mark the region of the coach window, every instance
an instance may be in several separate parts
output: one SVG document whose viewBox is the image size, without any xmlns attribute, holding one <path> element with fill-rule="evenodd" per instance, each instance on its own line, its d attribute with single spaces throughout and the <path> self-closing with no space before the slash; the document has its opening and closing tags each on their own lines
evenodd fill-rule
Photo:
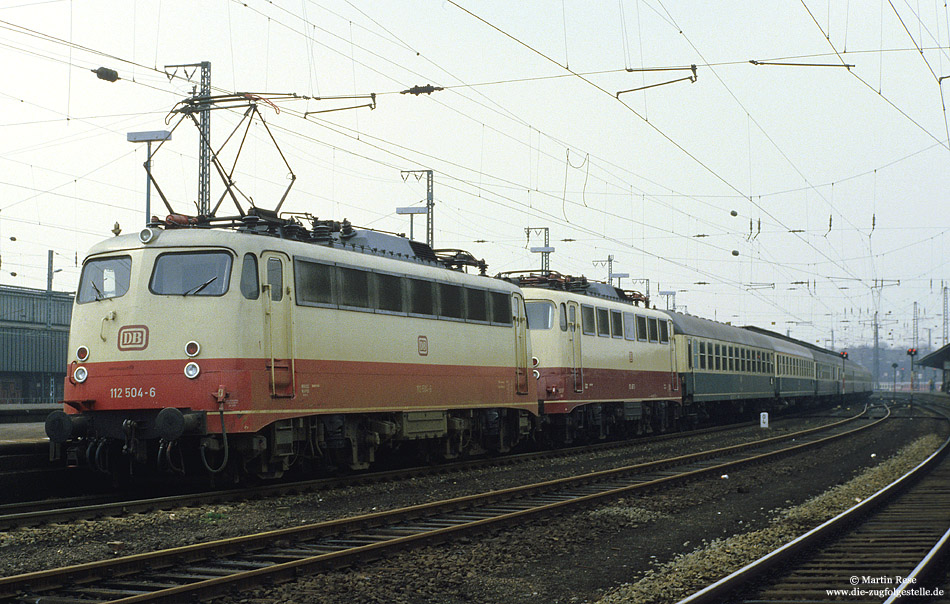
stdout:
<svg viewBox="0 0 950 604">
<path fill-rule="evenodd" d="M 717 370 L 721 370 L 721 348 L 720 344 L 714 344 L 714 368 Z"/>
<path fill-rule="evenodd" d="M 161 295 L 171 295 L 220 296 L 227 293 L 230 275 L 232 258 L 231 254 L 223 252 L 162 253 L 156 259 L 149 287 L 153 293 Z"/>
<path fill-rule="evenodd" d="M 692 369 L 696 369 L 699 368 L 699 350 L 697 344 L 694 339 L 690 338 L 689 342 L 692 355 Z"/>
<path fill-rule="evenodd" d="M 660 335 L 660 343 L 666 344 L 669 343 L 669 326 L 667 321 L 659 321 Z"/>
<path fill-rule="evenodd" d="M 728 346 L 728 371 L 735 371 L 735 358 L 734 360 L 735 348 L 732 346 Z"/>
<path fill-rule="evenodd" d="M 76 300 L 80 304 L 110 298 L 120 297 L 127 293 L 130 285 L 130 280 L 132 261 L 130 256 L 116 256 L 112 257 L 93 259 L 86 262 L 83 268 Z"/>
<path fill-rule="evenodd" d="M 700 369 L 706 369 L 706 343 L 703 341 L 699 341 L 699 351 Z"/>
<path fill-rule="evenodd" d="M 636 340 L 636 325 L 635 316 L 627 312 L 623 312 L 624 334 L 626 340 Z"/>
<path fill-rule="evenodd" d="M 637 339 L 640 341 L 647 341 L 648 337 L 647 330 L 647 321 L 646 317 L 641 315 L 636 315 L 637 327 Z"/>
<path fill-rule="evenodd" d="M 554 317 L 555 311 L 553 303 L 546 301 L 526 301 L 525 305 L 528 324 L 528 329 L 535 330 L 547 330 L 552 328 L 554 324 Z"/>
<path fill-rule="evenodd" d="M 460 319 L 464 317 L 463 296 L 463 290 L 461 286 L 454 285 L 450 284 L 440 283 L 438 287 L 440 294 L 441 309 L 440 316 L 450 318 Z"/>
<path fill-rule="evenodd" d="M 562 332 L 566 332 L 568 329 L 567 307 L 563 302 L 559 306 L 559 318 L 560 328 Z"/>
<path fill-rule="evenodd" d="M 487 292 L 483 290 L 465 288 L 466 304 L 467 313 L 466 314 L 468 320 L 483 322 L 488 321 L 488 309 L 486 299 Z"/>
<path fill-rule="evenodd" d="M 340 305 L 349 307 L 360 308 L 370 308 L 369 287 L 369 273 L 362 270 L 341 267 L 339 268 L 340 282 Z"/>
<path fill-rule="evenodd" d="M 332 266 L 301 260 L 295 260 L 295 280 L 297 303 L 306 305 L 319 304 L 333 304 L 332 287 L 332 274 L 334 270 Z"/>
<path fill-rule="evenodd" d="M 650 317 L 648 321 L 649 329 L 649 338 L 650 342 L 658 342 L 658 322 L 656 318 Z"/>
<path fill-rule="evenodd" d="M 379 311 L 402 313 L 404 309 L 402 278 L 395 275 L 381 273 L 377 273 L 373 275 L 376 285 L 376 307 Z"/>
<path fill-rule="evenodd" d="M 593 307 L 586 305 L 581 305 L 582 325 L 582 330 L 585 335 L 594 335 L 596 331 L 595 311 Z"/>
<path fill-rule="evenodd" d="M 615 338 L 623 338 L 623 323 L 622 312 L 612 310 L 610 311 L 611 321 L 611 335 Z"/>
<path fill-rule="evenodd" d="M 407 280 L 409 287 L 409 311 L 411 314 L 431 316 L 435 314 L 434 309 L 433 282 L 410 278 Z"/>
<path fill-rule="evenodd" d="M 492 315 L 491 319 L 494 324 L 512 325 L 511 296 L 506 292 L 489 292 Z"/>
</svg>

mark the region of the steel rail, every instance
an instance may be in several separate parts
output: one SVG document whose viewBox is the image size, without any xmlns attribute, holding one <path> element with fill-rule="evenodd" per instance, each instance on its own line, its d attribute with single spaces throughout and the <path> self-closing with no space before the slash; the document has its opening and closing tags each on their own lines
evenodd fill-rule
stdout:
<svg viewBox="0 0 950 604">
<path fill-rule="evenodd" d="M 590 445 L 449 463 L 351 475 L 342 477 L 311 479 L 214 491 L 201 491 L 160 496 L 131 498 L 109 494 L 95 495 L 8 504 L 0 504 L 0 530 L 8 530 L 19 527 L 58 523 L 206 504 L 247 500 L 293 493 L 311 492 L 360 484 L 370 484 L 491 467 L 508 466 L 543 459 L 555 459 L 583 453 L 598 452 L 723 432 L 758 425 L 758 421 L 741 423 Z"/>
<path fill-rule="evenodd" d="M 710 604 L 730 601 L 740 592 L 773 576 L 776 568 L 788 573 L 795 568 L 795 561 L 806 553 L 815 551 L 831 541 L 840 542 L 836 537 L 854 532 L 870 517 L 881 514 L 888 506 L 897 507 L 900 497 L 912 491 L 929 474 L 939 468 L 950 451 L 950 436 L 938 449 L 915 467 L 871 496 L 788 543 L 682 600 L 677 604 Z M 937 560 L 943 562 L 948 553 L 949 529 L 932 547 L 928 546 L 918 552 L 920 562 L 912 569 L 908 567 L 903 571 L 910 573 L 900 587 L 907 589 L 914 587 L 915 581 L 933 571 Z M 880 554 L 892 560 L 896 553 L 893 548 L 894 542 L 888 540 L 881 528 L 876 528 L 874 540 L 884 541 Z M 853 569 L 857 574 L 850 576 L 848 585 L 827 585 L 821 589 L 841 587 L 844 591 L 857 585 L 850 580 L 876 574 L 865 565 L 864 569 Z M 927 501 L 938 509 L 946 509 L 947 491 L 945 485 Z M 814 595 L 790 590 L 791 601 L 799 602 Z M 904 601 L 895 587 L 895 594 L 888 602 Z M 780 602 L 773 593 L 766 601 Z M 738 601 L 758 602 L 765 600 L 739 599 Z M 942 419 L 950 420 L 946 413 L 942 413 Z M 869 565 L 866 556 L 861 563 Z M 860 601 L 854 595 L 849 601 Z M 847 571 L 837 569 L 843 576 Z M 902 517 L 908 516 L 907 512 L 901 512 Z M 873 601 L 881 602 L 883 597 Z M 920 516 L 915 512 L 911 516 Z"/>
<path fill-rule="evenodd" d="M 561 513 L 575 506 L 588 505 L 637 491 L 676 483 L 803 450 L 871 428 L 886 420 L 889 414 L 855 429 L 847 426 L 861 415 L 824 426 L 778 437 L 652 462 L 415 506 L 235 538 L 24 574 L 0 579 L 0 599 L 29 595 L 30 601 L 48 597 L 50 602 L 74 592 L 118 604 L 146 602 L 180 602 L 185 599 L 210 598 L 266 582 L 289 580 L 305 572 L 350 565 L 356 562 L 375 559 L 392 550 L 447 541 L 456 535 L 499 527 L 542 515 Z M 812 436 L 816 439 L 780 449 L 781 441 Z M 772 450 L 748 457 L 735 458 L 736 454 L 758 447 Z M 679 471 L 663 471 L 673 465 L 686 466 Z M 830 430 L 837 432 L 825 437 L 817 433 Z"/>
</svg>

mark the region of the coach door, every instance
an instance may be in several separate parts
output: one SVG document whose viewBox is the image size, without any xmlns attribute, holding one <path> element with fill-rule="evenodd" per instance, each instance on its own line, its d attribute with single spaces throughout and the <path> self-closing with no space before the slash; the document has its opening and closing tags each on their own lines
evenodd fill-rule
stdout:
<svg viewBox="0 0 950 604">
<path fill-rule="evenodd" d="M 271 395 L 275 397 L 292 397 L 295 391 L 292 319 L 291 268 L 289 258 L 283 254 L 268 252 L 261 255 L 264 266 L 264 301 L 266 349 Z"/>
<path fill-rule="evenodd" d="M 515 360 L 517 380 L 517 392 L 520 394 L 527 394 L 528 390 L 527 373 L 528 375 L 527 323 L 523 298 L 520 294 L 514 293 L 512 296 L 512 311 L 515 333 Z"/>
<path fill-rule="evenodd" d="M 572 301 L 567 304 L 568 316 L 568 326 L 571 351 L 570 349 L 571 367 L 575 392 L 583 392 L 583 378 L 582 345 L 582 338 L 579 319 L 580 315 L 578 303 Z"/>
</svg>

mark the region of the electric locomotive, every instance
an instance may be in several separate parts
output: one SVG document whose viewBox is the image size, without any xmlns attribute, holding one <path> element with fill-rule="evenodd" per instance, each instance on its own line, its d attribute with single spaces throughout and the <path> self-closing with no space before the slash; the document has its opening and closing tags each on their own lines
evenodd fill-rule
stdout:
<svg viewBox="0 0 950 604">
<path fill-rule="evenodd" d="M 428 457 L 451 458 L 462 454 L 508 450 L 535 430 L 538 407 L 537 385 L 528 365 L 531 354 L 522 293 L 515 285 L 485 276 L 485 263 L 459 250 L 438 251 L 401 237 L 305 216 L 281 219 L 275 213 L 253 208 L 247 215 L 227 218 L 169 216 L 134 235 L 117 236 L 93 247 L 84 262 L 73 311 L 69 346 L 73 354 L 65 383 L 65 409 L 48 417 L 46 429 L 54 448 L 74 464 L 87 464 L 104 472 L 137 472 L 149 467 L 181 472 L 278 477 L 294 464 L 362 469 L 383 452 L 413 447 Z"/>
<path fill-rule="evenodd" d="M 557 444 L 570 443 L 577 439 L 600 440 L 610 436 L 631 435 L 665 431 L 680 426 L 683 411 L 672 324 L 665 314 L 649 307 L 649 300 L 638 292 L 623 290 L 608 284 L 552 272 L 512 271 L 498 276 L 519 285 L 524 295 L 542 410 L 542 426 L 546 439 Z"/>
</svg>

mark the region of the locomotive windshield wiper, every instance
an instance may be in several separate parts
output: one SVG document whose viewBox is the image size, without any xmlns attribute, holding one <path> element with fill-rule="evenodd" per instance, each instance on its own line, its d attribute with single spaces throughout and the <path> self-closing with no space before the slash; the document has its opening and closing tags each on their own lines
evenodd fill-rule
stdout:
<svg viewBox="0 0 950 604">
<path fill-rule="evenodd" d="M 95 300 L 97 301 L 101 301 L 105 297 L 92 279 L 90 279 L 90 283 L 93 289 L 95 290 L 96 296 Z"/>
<path fill-rule="evenodd" d="M 197 294 L 217 279 L 216 275 L 205 282 L 195 288 L 190 289 L 182 294 L 184 296 L 191 294 Z"/>
</svg>

